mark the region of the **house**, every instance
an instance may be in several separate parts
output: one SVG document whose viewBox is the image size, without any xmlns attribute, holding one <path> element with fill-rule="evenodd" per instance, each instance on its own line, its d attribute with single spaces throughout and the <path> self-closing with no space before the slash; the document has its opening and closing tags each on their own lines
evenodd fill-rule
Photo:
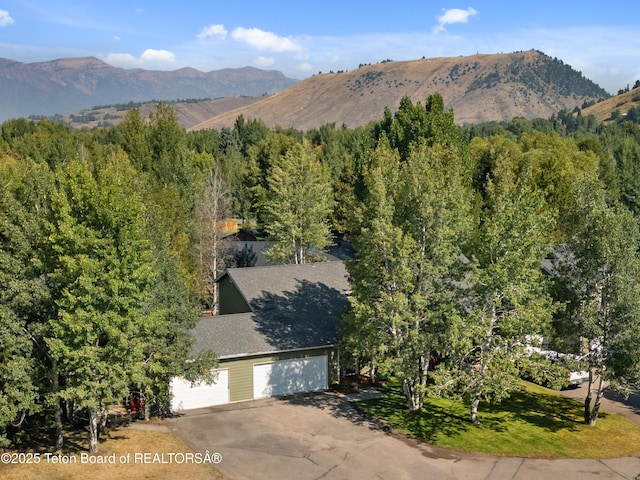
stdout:
<svg viewBox="0 0 640 480">
<path fill-rule="evenodd" d="M 218 280 L 220 291 L 220 316 L 202 317 L 192 332 L 195 338 L 194 355 L 207 348 L 217 353 L 219 360 L 216 382 L 211 385 L 193 384 L 179 377 L 171 381 L 172 409 L 176 411 L 287 394 L 326 389 L 338 375 L 338 362 L 335 347 L 337 340 L 336 330 L 338 322 L 348 303 L 347 294 L 349 287 L 344 263 L 337 261 L 298 265 L 273 265 L 257 267 L 228 269 Z"/>
</svg>

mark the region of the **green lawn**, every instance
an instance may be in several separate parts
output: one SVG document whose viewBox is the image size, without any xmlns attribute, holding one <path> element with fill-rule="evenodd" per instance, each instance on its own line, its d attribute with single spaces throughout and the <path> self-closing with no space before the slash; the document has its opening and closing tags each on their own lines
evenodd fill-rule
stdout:
<svg viewBox="0 0 640 480">
<path fill-rule="evenodd" d="M 468 406 L 461 403 L 443 399 L 427 399 L 422 411 L 412 412 L 406 408 L 406 402 L 398 385 L 393 383 L 379 389 L 386 394 L 384 398 L 359 402 L 359 408 L 381 419 L 399 431 L 431 444 L 472 452 L 511 456 L 557 458 L 595 458 L 632 456 L 640 453 L 640 427 L 620 416 L 601 412 L 595 426 L 591 427 L 582 424 L 583 407 L 580 403 L 533 384 L 524 382 L 524 389 L 498 405 L 481 404 L 479 412 L 481 423 L 478 427 L 469 422 Z"/>
</svg>

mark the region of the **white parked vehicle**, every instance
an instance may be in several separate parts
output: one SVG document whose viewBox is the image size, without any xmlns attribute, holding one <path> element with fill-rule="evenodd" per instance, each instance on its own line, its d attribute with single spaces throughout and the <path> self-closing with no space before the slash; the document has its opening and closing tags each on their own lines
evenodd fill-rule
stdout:
<svg viewBox="0 0 640 480">
<path fill-rule="evenodd" d="M 577 355 L 567 354 L 551 350 L 546 350 L 536 347 L 528 346 L 526 349 L 529 354 L 534 353 L 544 355 L 545 357 L 553 362 L 561 362 L 564 360 L 578 360 L 576 361 L 584 360 L 585 357 L 581 357 Z M 570 370 L 567 371 L 567 381 L 570 386 L 578 386 L 589 381 L 589 372 L 584 370 Z"/>
<path fill-rule="evenodd" d="M 589 381 L 589 371 L 570 371 L 567 375 L 568 380 L 570 385 L 577 386 Z"/>
</svg>

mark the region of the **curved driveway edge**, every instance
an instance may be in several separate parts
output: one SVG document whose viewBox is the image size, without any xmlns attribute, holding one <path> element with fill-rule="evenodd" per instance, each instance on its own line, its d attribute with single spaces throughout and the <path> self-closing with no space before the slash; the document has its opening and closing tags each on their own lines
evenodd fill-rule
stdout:
<svg viewBox="0 0 640 480">
<path fill-rule="evenodd" d="M 189 411 L 184 415 L 168 421 L 168 426 L 196 451 L 218 452 L 223 460 L 215 467 L 232 480 L 285 479 L 297 480 L 334 479 L 450 479 L 577 480 L 635 479 L 640 473 L 640 457 L 609 459 L 569 459 L 555 460 L 502 457 L 469 454 L 432 446 L 397 435 L 361 414 L 351 406 L 347 400 L 328 393 L 320 393 L 279 399 L 268 399 Z"/>
</svg>

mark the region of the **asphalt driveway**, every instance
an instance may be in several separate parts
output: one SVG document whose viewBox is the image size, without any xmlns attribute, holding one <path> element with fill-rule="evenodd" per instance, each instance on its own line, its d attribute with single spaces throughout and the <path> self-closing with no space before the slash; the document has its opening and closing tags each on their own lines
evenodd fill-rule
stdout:
<svg viewBox="0 0 640 480">
<path fill-rule="evenodd" d="M 640 425 L 640 390 L 636 389 L 626 398 L 620 394 L 609 390 L 605 390 L 605 394 L 601 401 L 601 409 L 606 412 L 614 413 L 622 416 L 635 423 Z M 576 400 L 583 403 L 587 395 L 588 389 L 587 385 L 584 384 L 580 386 L 563 390 L 560 393 L 565 396 Z M 595 398 L 595 392 L 593 394 Z"/>
<path fill-rule="evenodd" d="M 189 411 L 185 415 L 169 420 L 169 426 L 197 452 L 219 453 L 222 461 L 215 467 L 232 480 L 285 479 L 305 480 L 318 479 L 439 479 L 506 479 L 523 480 L 564 479 L 635 479 L 640 472 L 640 458 L 577 460 L 553 460 L 498 457 L 466 454 L 419 443 L 394 433 L 362 416 L 344 399 L 328 393 L 321 393 L 280 399 L 268 399 Z"/>
</svg>

